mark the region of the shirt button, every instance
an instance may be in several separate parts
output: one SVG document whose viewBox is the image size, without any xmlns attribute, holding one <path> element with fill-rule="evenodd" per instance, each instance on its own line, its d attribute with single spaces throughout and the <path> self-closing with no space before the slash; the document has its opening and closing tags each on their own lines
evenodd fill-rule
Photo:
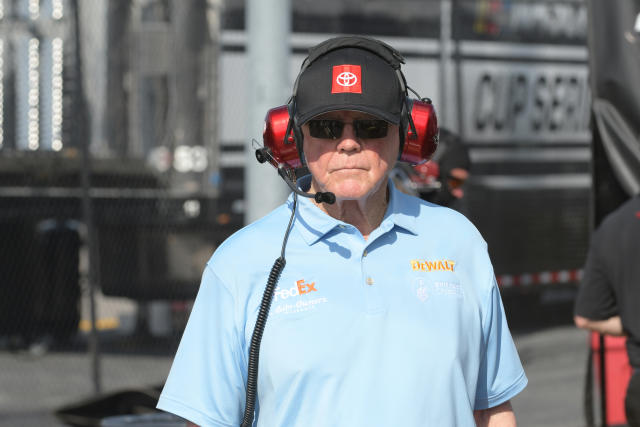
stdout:
<svg viewBox="0 0 640 427">
<path fill-rule="evenodd" d="M 374 280 L 370 277 L 367 277 L 366 281 L 367 285 L 372 285 L 374 284 Z"/>
<path fill-rule="evenodd" d="M 341 223 L 338 227 L 342 229 L 345 229 L 346 227 L 346 225 L 342 224 Z"/>
<path fill-rule="evenodd" d="M 366 257 L 368 255 L 368 251 L 366 250 L 364 250 L 363 256 Z"/>
</svg>

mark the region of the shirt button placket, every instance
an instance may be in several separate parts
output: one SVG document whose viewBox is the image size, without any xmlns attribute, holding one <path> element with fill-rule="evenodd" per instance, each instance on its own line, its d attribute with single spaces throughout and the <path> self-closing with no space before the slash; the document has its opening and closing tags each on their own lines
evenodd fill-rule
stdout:
<svg viewBox="0 0 640 427">
<path fill-rule="evenodd" d="M 362 253 L 361 263 L 363 280 L 366 305 L 366 311 L 371 314 L 381 311 L 382 306 L 380 302 L 380 296 L 378 286 L 376 286 L 375 275 L 375 268 L 372 272 L 371 266 L 375 266 L 375 261 L 371 260 L 370 254 L 367 249 L 364 249 Z"/>
</svg>

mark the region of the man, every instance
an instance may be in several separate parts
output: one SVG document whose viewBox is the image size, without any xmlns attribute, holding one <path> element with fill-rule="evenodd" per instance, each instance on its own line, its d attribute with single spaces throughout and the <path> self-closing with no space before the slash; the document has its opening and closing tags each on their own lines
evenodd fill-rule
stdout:
<svg viewBox="0 0 640 427">
<path fill-rule="evenodd" d="M 605 218 L 592 237 L 581 286 L 575 304 L 575 323 L 577 327 L 605 334 L 620 336 L 627 335 L 626 345 L 629 361 L 634 370 L 626 392 L 625 408 L 628 425 L 634 427 L 640 426 L 640 317 L 638 309 L 640 298 L 640 195 L 636 195 Z"/>
<path fill-rule="evenodd" d="M 509 400 L 525 387 L 527 380 L 510 335 L 486 246 L 477 230 L 460 214 L 401 193 L 391 183 L 388 175 L 398 158 L 405 135 L 407 94 L 399 68 L 403 57 L 388 45 L 361 37 L 339 37 L 312 49 L 296 82 L 289 108 L 300 156 L 311 175 L 297 182 L 304 191 L 335 194 L 335 204 L 292 197 L 269 215 L 237 232 L 220 246 L 205 268 L 202 284 L 158 406 L 203 426 L 240 426 L 244 409 L 250 344 L 265 284 L 279 275 L 259 352 L 256 416 L 258 426 L 512 426 L 516 424 Z M 286 265 L 280 274 L 270 275 L 269 268 L 279 253 L 286 254 Z M 335 82 L 343 69 L 349 69 L 353 79 Z M 294 218 L 284 246 L 279 244 L 290 218 Z"/>
</svg>

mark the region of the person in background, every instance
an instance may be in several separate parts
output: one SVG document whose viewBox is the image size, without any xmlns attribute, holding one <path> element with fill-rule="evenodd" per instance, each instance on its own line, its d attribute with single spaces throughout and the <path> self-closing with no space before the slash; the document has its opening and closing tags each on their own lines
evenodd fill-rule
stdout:
<svg viewBox="0 0 640 427">
<path fill-rule="evenodd" d="M 205 427 L 251 425 L 254 414 L 260 427 L 385 427 L 396 426 L 419 427 L 515 427 L 516 417 L 509 401 L 526 387 L 527 380 L 510 333 L 486 244 L 477 229 L 460 213 L 399 192 L 388 176 L 402 152 L 411 101 L 400 68 L 404 60 L 398 51 L 377 40 L 354 36 L 332 38 L 311 49 L 295 84 L 288 112 L 299 157 L 311 174 L 296 181 L 301 191 L 317 195 L 332 193 L 335 200 L 298 197 L 297 191 L 280 207 L 234 234 L 219 247 L 206 266 L 198 295 L 157 407 Z M 264 299 L 271 304 L 259 351 L 259 363 L 251 366 L 255 325 L 265 317 L 257 315 Z M 273 284 L 278 279 L 273 296 L 263 299 L 266 281 Z M 255 411 L 245 396 L 258 392 Z M 257 375 L 257 387 L 247 380 Z"/>
<path fill-rule="evenodd" d="M 398 163 L 392 173 L 394 181 L 400 190 L 408 194 L 414 195 L 424 200 L 461 211 L 461 201 L 464 196 L 465 185 L 470 175 L 471 162 L 467 147 L 462 142 L 457 134 L 445 128 L 440 128 L 439 136 L 440 140 L 437 151 L 432 159 L 425 163 L 412 166 L 405 163 Z"/>
<path fill-rule="evenodd" d="M 627 337 L 626 344 L 629 361 L 634 370 L 626 392 L 625 409 L 628 425 L 632 427 L 640 427 L 640 311 L 638 307 L 640 300 L 640 195 L 636 195 L 607 216 L 592 236 L 583 276 L 575 303 L 574 320 L 577 327 L 604 334 Z"/>
</svg>

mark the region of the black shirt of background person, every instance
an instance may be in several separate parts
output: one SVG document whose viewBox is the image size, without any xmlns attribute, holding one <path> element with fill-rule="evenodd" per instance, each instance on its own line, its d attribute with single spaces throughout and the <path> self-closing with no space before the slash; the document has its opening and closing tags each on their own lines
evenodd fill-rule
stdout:
<svg viewBox="0 0 640 427">
<path fill-rule="evenodd" d="M 636 196 L 606 217 L 592 236 L 582 282 L 575 305 L 575 314 L 592 320 L 604 320 L 619 314 L 623 328 L 627 335 L 627 348 L 630 364 L 636 369 L 640 368 L 640 196 Z"/>
</svg>

